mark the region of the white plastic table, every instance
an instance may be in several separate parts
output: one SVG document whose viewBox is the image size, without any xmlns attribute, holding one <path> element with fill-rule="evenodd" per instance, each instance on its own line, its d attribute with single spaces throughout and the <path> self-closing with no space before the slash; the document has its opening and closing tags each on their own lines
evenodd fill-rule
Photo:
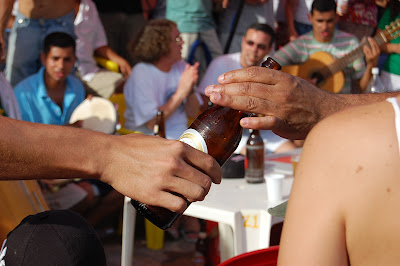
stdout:
<svg viewBox="0 0 400 266">
<path fill-rule="evenodd" d="M 270 235 L 270 230 L 272 225 L 283 220 L 282 218 L 273 217 L 267 212 L 268 208 L 274 207 L 279 204 L 288 199 L 290 192 L 293 180 L 291 163 L 285 163 L 274 161 L 266 160 L 266 173 L 282 173 L 286 175 L 283 181 L 283 198 L 279 201 L 272 202 L 267 199 L 266 183 L 254 184 L 248 184 L 243 178 L 235 179 L 224 178 L 220 185 L 213 184 L 209 192 L 204 201 L 192 203 L 183 215 L 185 215 L 213 221 L 218 223 L 220 242 L 221 262 L 232 257 L 246 252 L 269 247 Z M 288 154 L 279 156 L 287 156 L 293 153 L 300 153 L 300 150 L 296 150 Z M 273 155 L 269 157 L 278 157 L 278 155 Z"/>
</svg>

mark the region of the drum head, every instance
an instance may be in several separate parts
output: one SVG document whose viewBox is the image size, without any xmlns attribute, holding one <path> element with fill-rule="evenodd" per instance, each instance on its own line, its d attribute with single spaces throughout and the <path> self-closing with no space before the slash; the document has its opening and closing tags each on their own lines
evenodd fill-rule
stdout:
<svg viewBox="0 0 400 266">
<path fill-rule="evenodd" d="M 113 134 L 115 132 L 117 120 L 117 113 L 115 109 L 113 104 L 109 100 L 99 97 L 92 97 L 92 99 L 86 99 L 74 110 L 72 114 L 69 122 L 72 124 L 79 120 L 83 120 L 82 128 L 92 130 L 109 134 Z"/>
</svg>

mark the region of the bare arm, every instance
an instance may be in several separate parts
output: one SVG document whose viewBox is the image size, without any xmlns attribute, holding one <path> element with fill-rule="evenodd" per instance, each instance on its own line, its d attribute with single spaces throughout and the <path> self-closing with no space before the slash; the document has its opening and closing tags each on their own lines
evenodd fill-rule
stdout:
<svg viewBox="0 0 400 266">
<path fill-rule="evenodd" d="M 198 79 L 198 69 L 199 63 L 197 62 L 193 65 L 187 64 L 185 69 L 181 76 L 180 81 L 178 87 L 176 91 L 165 104 L 158 108 L 163 111 L 165 120 L 167 120 L 176 110 L 183 102 L 188 96 L 191 97 L 195 97 L 194 94 L 190 95 L 192 91 L 194 86 Z M 155 117 L 146 123 L 147 127 L 152 130 L 154 126 L 156 117 Z"/>
<path fill-rule="evenodd" d="M 8 22 L 11 16 L 12 8 L 13 8 L 14 0 L 4 0 L 0 1 L 0 56 L 0 61 L 4 60 L 4 35 L 7 25 Z"/>
<path fill-rule="evenodd" d="M 382 46 L 382 51 L 389 54 L 391 53 L 395 53 L 400 54 L 400 44 L 396 43 L 398 44 L 392 43 L 387 43 Z"/>
<path fill-rule="evenodd" d="M 191 201 L 202 200 L 208 192 L 212 182 L 220 183 L 221 169 L 213 158 L 178 141 L 165 139 L 141 134 L 134 134 L 123 136 L 114 136 L 86 130 L 66 127 L 45 125 L 26 122 L 0 117 L 1 130 L 0 135 L 1 140 L 0 149 L 2 155 L 0 159 L 0 180 L 27 179 L 55 179 L 59 178 L 70 179 L 81 178 L 85 179 L 90 178 L 99 179 L 111 185 L 121 193 L 144 203 L 168 208 L 174 211 L 182 211 L 186 206 L 184 200 L 168 192 L 173 191 L 183 195 Z"/>
<path fill-rule="evenodd" d="M 369 37 L 368 38 L 369 46 L 364 44 L 363 51 L 365 55 L 366 64 L 366 68 L 364 74 L 360 80 L 359 82 L 359 86 L 361 90 L 361 91 L 365 91 L 367 87 L 372 76 L 372 68 L 377 66 L 380 53 L 380 48 L 379 46 L 373 38 Z"/>
<path fill-rule="evenodd" d="M 95 51 L 95 55 L 106 58 L 117 63 L 120 69 L 120 70 L 124 77 L 128 77 L 131 71 L 131 67 L 127 60 L 120 56 L 116 53 L 108 46 L 104 46 L 97 48 Z"/>
<path fill-rule="evenodd" d="M 285 5 L 285 9 L 286 21 L 288 28 L 289 37 L 290 41 L 291 41 L 297 38 L 298 37 L 298 33 L 296 31 L 294 24 L 294 18 L 295 10 L 294 10 L 297 5 L 297 1 L 299 0 L 286 0 Z"/>
<path fill-rule="evenodd" d="M 391 53 L 395 53 L 400 54 L 400 44 L 392 43 L 388 42 L 390 43 L 385 43 L 381 45 L 381 48 L 382 52 L 390 54 Z M 383 30 L 379 29 L 378 29 L 378 34 Z"/>
<path fill-rule="evenodd" d="M 249 128 L 271 130 L 276 134 L 289 139 L 304 139 L 313 126 L 322 119 L 338 111 L 350 106 L 371 103 L 381 101 L 393 96 L 400 95 L 400 92 L 387 93 L 381 94 L 331 94 L 312 85 L 308 82 L 302 79 L 282 72 L 260 67 L 251 67 L 245 69 L 237 70 L 225 73 L 219 77 L 218 81 L 221 85 L 211 85 L 206 88 L 206 94 L 213 103 L 224 106 L 228 106 L 232 108 L 265 115 L 265 117 L 252 117 L 241 119 L 241 125 L 245 128 Z"/>
</svg>

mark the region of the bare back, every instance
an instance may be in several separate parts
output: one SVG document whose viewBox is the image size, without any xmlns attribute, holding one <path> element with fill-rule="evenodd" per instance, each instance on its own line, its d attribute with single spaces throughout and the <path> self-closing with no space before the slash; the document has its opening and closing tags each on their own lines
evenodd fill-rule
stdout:
<svg viewBox="0 0 400 266">
<path fill-rule="evenodd" d="M 75 0 L 19 0 L 19 12 L 25 16 L 31 18 L 42 18 L 47 19 L 60 17 L 65 15 L 73 11 L 74 7 Z"/>
<path fill-rule="evenodd" d="M 372 105 L 357 107 L 351 110 L 336 114 L 317 125 L 306 141 L 300 163 L 296 171 L 296 176 L 289 204 L 282 237 L 279 258 L 279 265 L 364 265 L 398 265 L 400 258 L 400 212 L 398 211 L 400 203 L 400 159 L 393 107 L 387 101 Z"/>
<path fill-rule="evenodd" d="M 360 122 L 361 126 L 367 128 L 369 123 L 369 132 L 364 132 L 365 138 L 370 138 L 370 142 L 364 150 L 361 145 L 358 152 L 359 162 L 357 167 L 359 174 L 353 174 L 349 176 L 348 185 L 345 190 L 346 196 L 350 199 L 347 206 L 346 227 L 346 244 L 351 265 L 398 265 L 400 261 L 400 214 L 399 210 L 400 202 L 400 159 L 398 145 L 398 137 L 395 126 L 395 117 L 393 108 L 389 102 L 383 102 L 363 109 L 371 114 L 372 117 Z"/>
</svg>

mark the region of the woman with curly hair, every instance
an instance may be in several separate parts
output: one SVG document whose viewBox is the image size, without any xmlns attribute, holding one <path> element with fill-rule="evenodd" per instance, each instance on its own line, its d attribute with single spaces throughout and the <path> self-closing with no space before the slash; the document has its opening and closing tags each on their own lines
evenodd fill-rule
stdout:
<svg viewBox="0 0 400 266">
<path fill-rule="evenodd" d="M 146 134 L 152 134 L 152 130 L 154 126 L 156 114 L 159 109 L 163 111 L 166 123 L 166 136 L 170 139 L 178 139 L 181 134 L 187 127 L 187 115 L 191 115 L 189 107 L 197 103 L 197 99 L 193 93 L 193 88 L 198 79 L 198 70 L 199 62 L 192 65 L 185 63 L 181 57 L 181 52 L 183 41 L 175 23 L 166 19 L 156 19 L 151 21 L 137 34 L 132 43 L 131 50 L 134 59 L 137 63 L 133 69 L 124 87 L 124 91 L 126 104 L 125 119 L 125 127 L 129 129 L 140 131 Z"/>
</svg>

